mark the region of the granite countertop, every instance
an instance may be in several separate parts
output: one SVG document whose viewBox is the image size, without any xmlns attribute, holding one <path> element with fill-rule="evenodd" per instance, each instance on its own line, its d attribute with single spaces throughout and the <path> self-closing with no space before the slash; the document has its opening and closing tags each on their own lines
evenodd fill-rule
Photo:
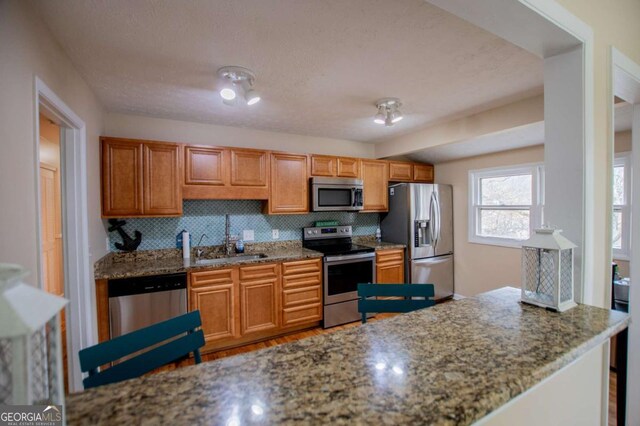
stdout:
<svg viewBox="0 0 640 426">
<path fill-rule="evenodd" d="M 67 424 L 228 424 L 451 424 L 469 424 L 483 417 L 599 345 L 628 325 L 629 315 L 582 304 L 561 314 L 519 303 L 520 290 L 504 288 L 477 296 L 327 334 L 316 336 L 258 351 L 93 389 L 66 397 Z"/>
<path fill-rule="evenodd" d="M 405 244 L 394 243 L 388 242 L 378 242 L 375 240 L 375 236 L 365 236 L 363 237 L 354 237 L 353 239 L 354 243 L 373 248 L 377 251 L 396 249 L 402 249 L 407 248 Z"/>
<path fill-rule="evenodd" d="M 321 253 L 306 249 L 297 244 L 275 244 L 263 243 L 246 250 L 246 254 L 264 253 L 267 257 L 258 259 L 246 260 L 235 260 L 224 263 L 208 264 L 197 264 L 193 253 L 190 259 L 184 260 L 181 256 L 181 251 L 172 249 L 168 250 L 157 250 L 127 254 L 118 254 L 108 255 L 96 264 L 94 268 L 94 279 L 113 279 L 185 272 L 201 269 L 210 269 L 252 264 L 279 262 L 323 257 Z M 212 254 L 219 254 L 219 247 L 215 246 L 212 253 L 206 253 L 202 258 L 206 258 Z"/>
</svg>

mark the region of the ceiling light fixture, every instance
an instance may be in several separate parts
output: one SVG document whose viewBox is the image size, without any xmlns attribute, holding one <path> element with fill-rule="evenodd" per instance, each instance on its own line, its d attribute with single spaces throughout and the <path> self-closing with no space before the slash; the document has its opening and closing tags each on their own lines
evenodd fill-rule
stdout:
<svg viewBox="0 0 640 426">
<path fill-rule="evenodd" d="M 239 98 L 243 98 L 247 105 L 254 105 L 259 102 L 261 98 L 257 91 L 253 87 L 256 78 L 254 72 L 246 68 L 237 66 L 225 66 L 216 71 L 219 78 L 218 89 L 225 105 L 232 106 L 237 104 Z"/>
<path fill-rule="evenodd" d="M 399 98 L 384 98 L 377 101 L 375 105 L 378 110 L 377 114 L 374 117 L 374 122 L 377 124 L 383 124 L 386 126 L 391 126 L 396 123 L 400 121 L 404 118 L 403 115 L 399 109 L 402 105 Z"/>
</svg>

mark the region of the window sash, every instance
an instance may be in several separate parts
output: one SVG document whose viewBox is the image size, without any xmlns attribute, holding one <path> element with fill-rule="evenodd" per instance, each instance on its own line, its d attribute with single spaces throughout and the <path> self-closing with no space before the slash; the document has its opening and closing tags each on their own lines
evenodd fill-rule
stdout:
<svg viewBox="0 0 640 426">
<path fill-rule="evenodd" d="M 509 211 L 520 210 L 529 212 L 529 234 L 531 235 L 534 229 L 541 227 L 543 222 L 544 180 L 544 166 L 539 163 L 512 167 L 503 167 L 471 171 L 469 173 L 469 219 L 468 242 L 513 247 L 521 247 L 522 242 L 527 239 L 517 239 L 510 237 L 486 236 L 480 235 L 481 219 L 482 210 Z M 489 178 L 516 176 L 531 175 L 531 197 L 532 205 L 491 205 L 481 204 L 482 190 L 481 185 L 482 179 Z"/>
<path fill-rule="evenodd" d="M 614 161 L 614 167 L 624 166 L 624 185 L 623 200 L 624 204 L 614 204 L 612 212 L 620 212 L 622 217 L 621 248 L 612 248 L 614 258 L 622 260 L 630 260 L 630 240 L 629 242 L 631 227 L 631 210 L 630 199 L 632 181 L 631 183 L 630 151 L 624 153 L 616 154 Z M 612 216 L 612 225 L 613 223 L 613 214 Z M 613 245 L 613 238 L 611 242 Z"/>
</svg>

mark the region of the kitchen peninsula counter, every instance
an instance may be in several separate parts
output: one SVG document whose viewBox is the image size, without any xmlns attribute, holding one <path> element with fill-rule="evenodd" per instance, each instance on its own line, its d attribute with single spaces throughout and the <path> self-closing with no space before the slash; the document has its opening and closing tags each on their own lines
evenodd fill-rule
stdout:
<svg viewBox="0 0 640 426">
<path fill-rule="evenodd" d="M 582 357 L 628 325 L 629 317 L 622 313 L 584 305 L 559 313 L 521 304 L 519 290 L 507 287 L 477 296 L 327 334 L 316 336 L 258 351 L 93 389 L 67 397 L 68 424 L 130 424 L 135 423 L 166 424 L 361 424 L 469 424 L 482 418 Z"/>
</svg>

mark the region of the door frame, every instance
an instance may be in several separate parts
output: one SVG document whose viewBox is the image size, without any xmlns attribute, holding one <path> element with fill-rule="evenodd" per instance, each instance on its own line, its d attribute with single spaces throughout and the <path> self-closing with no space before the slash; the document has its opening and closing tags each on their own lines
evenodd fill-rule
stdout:
<svg viewBox="0 0 640 426">
<path fill-rule="evenodd" d="M 88 234 L 88 223 L 86 157 L 86 127 L 84 121 L 55 94 L 37 75 L 34 80 L 35 138 L 34 136 L 36 200 L 36 233 L 38 250 L 37 257 L 37 281 L 40 288 L 44 288 L 42 265 L 42 240 L 40 190 L 40 161 L 39 148 L 40 138 L 39 117 L 41 113 L 60 125 L 61 129 L 61 165 L 60 169 L 62 217 L 64 288 L 65 297 L 71 301 L 66 308 L 67 322 L 68 375 L 70 392 L 83 390 L 82 375 L 77 354 L 83 348 L 95 342 L 96 331 L 94 287 L 92 286 Z"/>
<path fill-rule="evenodd" d="M 610 46 L 610 92 L 633 105 L 632 143 L 631 164 L 631 227 L 630 250 L 630 274 L 632 282 L 635 277 L 640 277 L 640 259 L 634 253 L 639 252 L 640 242 L 640 185 L 633 185 L 633 174 L 639 175 L 640 167 L 640 66 L 614 47 Z M 615 153 L 614 103 L 612 98 L 609 107 L 609 121 L 611 125 L 609 129 L 608 148 L 610 154 L 607 167 L 608 171 L 608 194 L 607 198 L 608 206 L 607 232 L 609 244 L 608 261 L 612 260 L 611 226 L 613 211 L 613 196 L 612 192 L 613 180 L 613 168 Z M 628 328 L 627 377 L 640 377 L 640 325 L 633 321 Z M 640 424 L 640 414 L 635 410 L 630 410 L 629 407 L 637 407 L 640 402 L 640 383 L 636 380 L 627 380 L 627 424 L 633 425 Z M 640 311 L 640 293 L 633 291 L 629 291 L 629 314 L 633 316 L 636 311 Z M 606 288 L 607 300 L 611 300 L 611 285 Z"/>
</svg>

